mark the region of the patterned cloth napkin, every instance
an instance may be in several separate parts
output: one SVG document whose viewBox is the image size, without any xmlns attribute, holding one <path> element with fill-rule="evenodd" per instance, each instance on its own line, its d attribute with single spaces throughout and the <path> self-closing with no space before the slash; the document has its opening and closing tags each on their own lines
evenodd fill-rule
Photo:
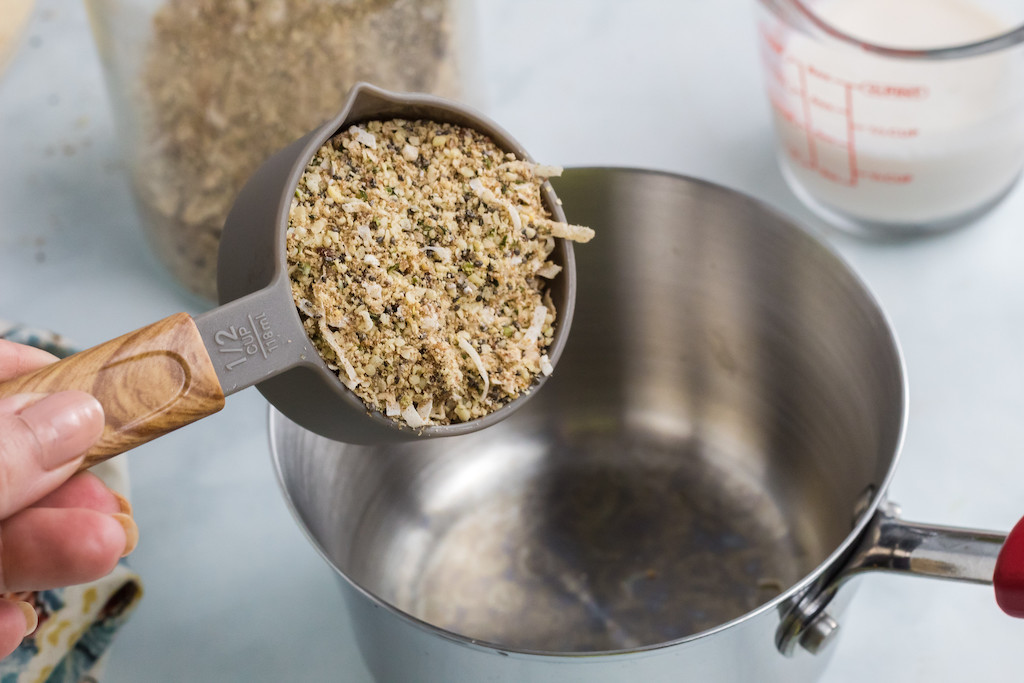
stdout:
<svg viewBox="0 0 1024 683">
<path fill-rule="evenodd" d="M 100 580 L 87 584 L 58 589 L 19 594 L 17 598 L 35 605 L 40 624 L 33 635 L 25 639 L 16 651 L 0 662 L 0 683 L 94 683 L 100 680 L 104 658 L 117 631 L 124 624 L 139 602 L 143 594 L 141 580 L 122 559 L 112 573 Z M 0 338 L 39 347 L 61 358 L 75 351 L 67 339 L 59 335 L 12 324 L 0 320 Z M 128 497 L 127 465 L 124 458 L 114 458 L 92 468 L 92 472 L 100 476 L 109 487 Z"/>
</svg>

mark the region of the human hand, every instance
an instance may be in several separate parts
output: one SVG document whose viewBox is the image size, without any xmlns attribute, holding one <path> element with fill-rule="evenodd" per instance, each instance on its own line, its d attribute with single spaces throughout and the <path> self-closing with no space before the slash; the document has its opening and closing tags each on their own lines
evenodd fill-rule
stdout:
<svg viewBox="0 0 1024 683">
<path fill-rule="evenodd" d="M 76 473 L 86 450 L 97 440 L 104 426 L 103 409 L 95 398 L 84 392 L 70 391 L 49 394 L 20 394 L 0 399 L 0 604 L 0 658 L 9 655 L 38 623 L 33 605 L 18 600 L 18 593 L 85 583 L 106 576 L 137 544 L 138 532 L 126 500 L 106 487 L 98 477 L 87 472 Z M 18 376 L 57 360 L 52 355 L 35 348 L 0 340 L 0 382 Z"/>
</svg>

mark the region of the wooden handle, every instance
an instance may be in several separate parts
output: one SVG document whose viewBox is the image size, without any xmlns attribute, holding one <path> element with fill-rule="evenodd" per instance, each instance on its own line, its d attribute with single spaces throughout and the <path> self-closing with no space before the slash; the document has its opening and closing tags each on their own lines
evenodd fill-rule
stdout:
<svg viewBox="0 0 1024 683">
<path fill-rule="evenodd" d="M 87 453 L 82 468 L 86 468 L 220 410 L 224 405 L 224 395 L 197 327 L 189 315 L 180 313 L 140 329 L 71 356 L 31 373 L 0 384 L 0 397 L 21 393 L 50 393 L 71 389 L 86 391 L 96 397 L 104 408 L 106 423 L 100 439 Z"/>
</svg>

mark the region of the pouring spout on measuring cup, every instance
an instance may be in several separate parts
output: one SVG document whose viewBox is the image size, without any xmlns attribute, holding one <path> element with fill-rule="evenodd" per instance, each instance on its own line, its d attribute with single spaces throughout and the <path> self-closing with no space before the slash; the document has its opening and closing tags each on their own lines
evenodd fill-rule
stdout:
<svg viewBox="0 0 1024 683">
<path fill-rule="evenodd" d="M 426 95 L 392 93 L 362 83 L 353 88 L 342 111 L 333 119 L 264 162 L 240 193 L 225 225 L 218 260 L 219 307 L 194 318 L 183 312 L 0 385 L 0 395 L 78 389 L 94 394 L 105 408 L 107 423 L 99 442 L 87 453 L 84 468 L 221 410 L 229 394 L 254 385 L 281 411 L 300 424 L 328 438 L 353 443 L 380 443 L 465 434 L 485 428 L 509 416 L 545 382 L 547 374 L 538 375 L 530 389 L 485 416 L 467 421 L 411 427 L 368 408 L 329 368 L 308 338 L 293 297 L 284 248 L 291 201 L 304 169 L 317 151 L 338 132 L 362 121 L 395 119 L 426 120 L 458 125 L 484 134 L 502 150 L 528 162 L 531 157 L 507 132 L 485 117 L 457 103 Z M 546 290 L 557 311 L 547 358 L 552 367 L 557 363 L 564 347 L 573 315 L 576 279 L 572 245 L 565 239 L 557 238 L 550 259 L 559 269 Z M 553 219 L 564 223 L 565 217 L 549 184 L 542 185 L 541 200 Z"/>
</svg>

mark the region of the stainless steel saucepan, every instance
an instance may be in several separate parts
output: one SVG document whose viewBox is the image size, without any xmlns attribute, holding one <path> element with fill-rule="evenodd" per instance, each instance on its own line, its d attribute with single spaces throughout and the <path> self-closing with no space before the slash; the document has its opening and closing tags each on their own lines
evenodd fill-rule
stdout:
<svg viewBox="0 0 1024 683">
<path fill-rule="evenodd" d="M 570 220 L 595 227 L 598 237 L 577 251 L 578 294 L 574 329 L 559 367 L 542 393 L 521 411 L 485 432 L 435 441 L 372 447 L 345 445 L 319 437 L 271 411 L 273 458 L 287 499 L 312 542 L 339 574 L 363 657 L 379 681 L 601 682 L 606 681 L 815 681 L 852 590 L 846 578 L 877 569 L 990 584 L 997 573 L 997 595 L 1007 611 L 1024 614 L 1024 526 L 1010 535 L 923 525 L 900 520 L 886 498 L 904 433 L 908 395 L 898 344 L 875 299 L 837 256 L 808 233 L 756 202 L 726 189 L 683 177 L 637 170 L 581 169 L 567 172 L 555 185 Z"/>
</svg>

